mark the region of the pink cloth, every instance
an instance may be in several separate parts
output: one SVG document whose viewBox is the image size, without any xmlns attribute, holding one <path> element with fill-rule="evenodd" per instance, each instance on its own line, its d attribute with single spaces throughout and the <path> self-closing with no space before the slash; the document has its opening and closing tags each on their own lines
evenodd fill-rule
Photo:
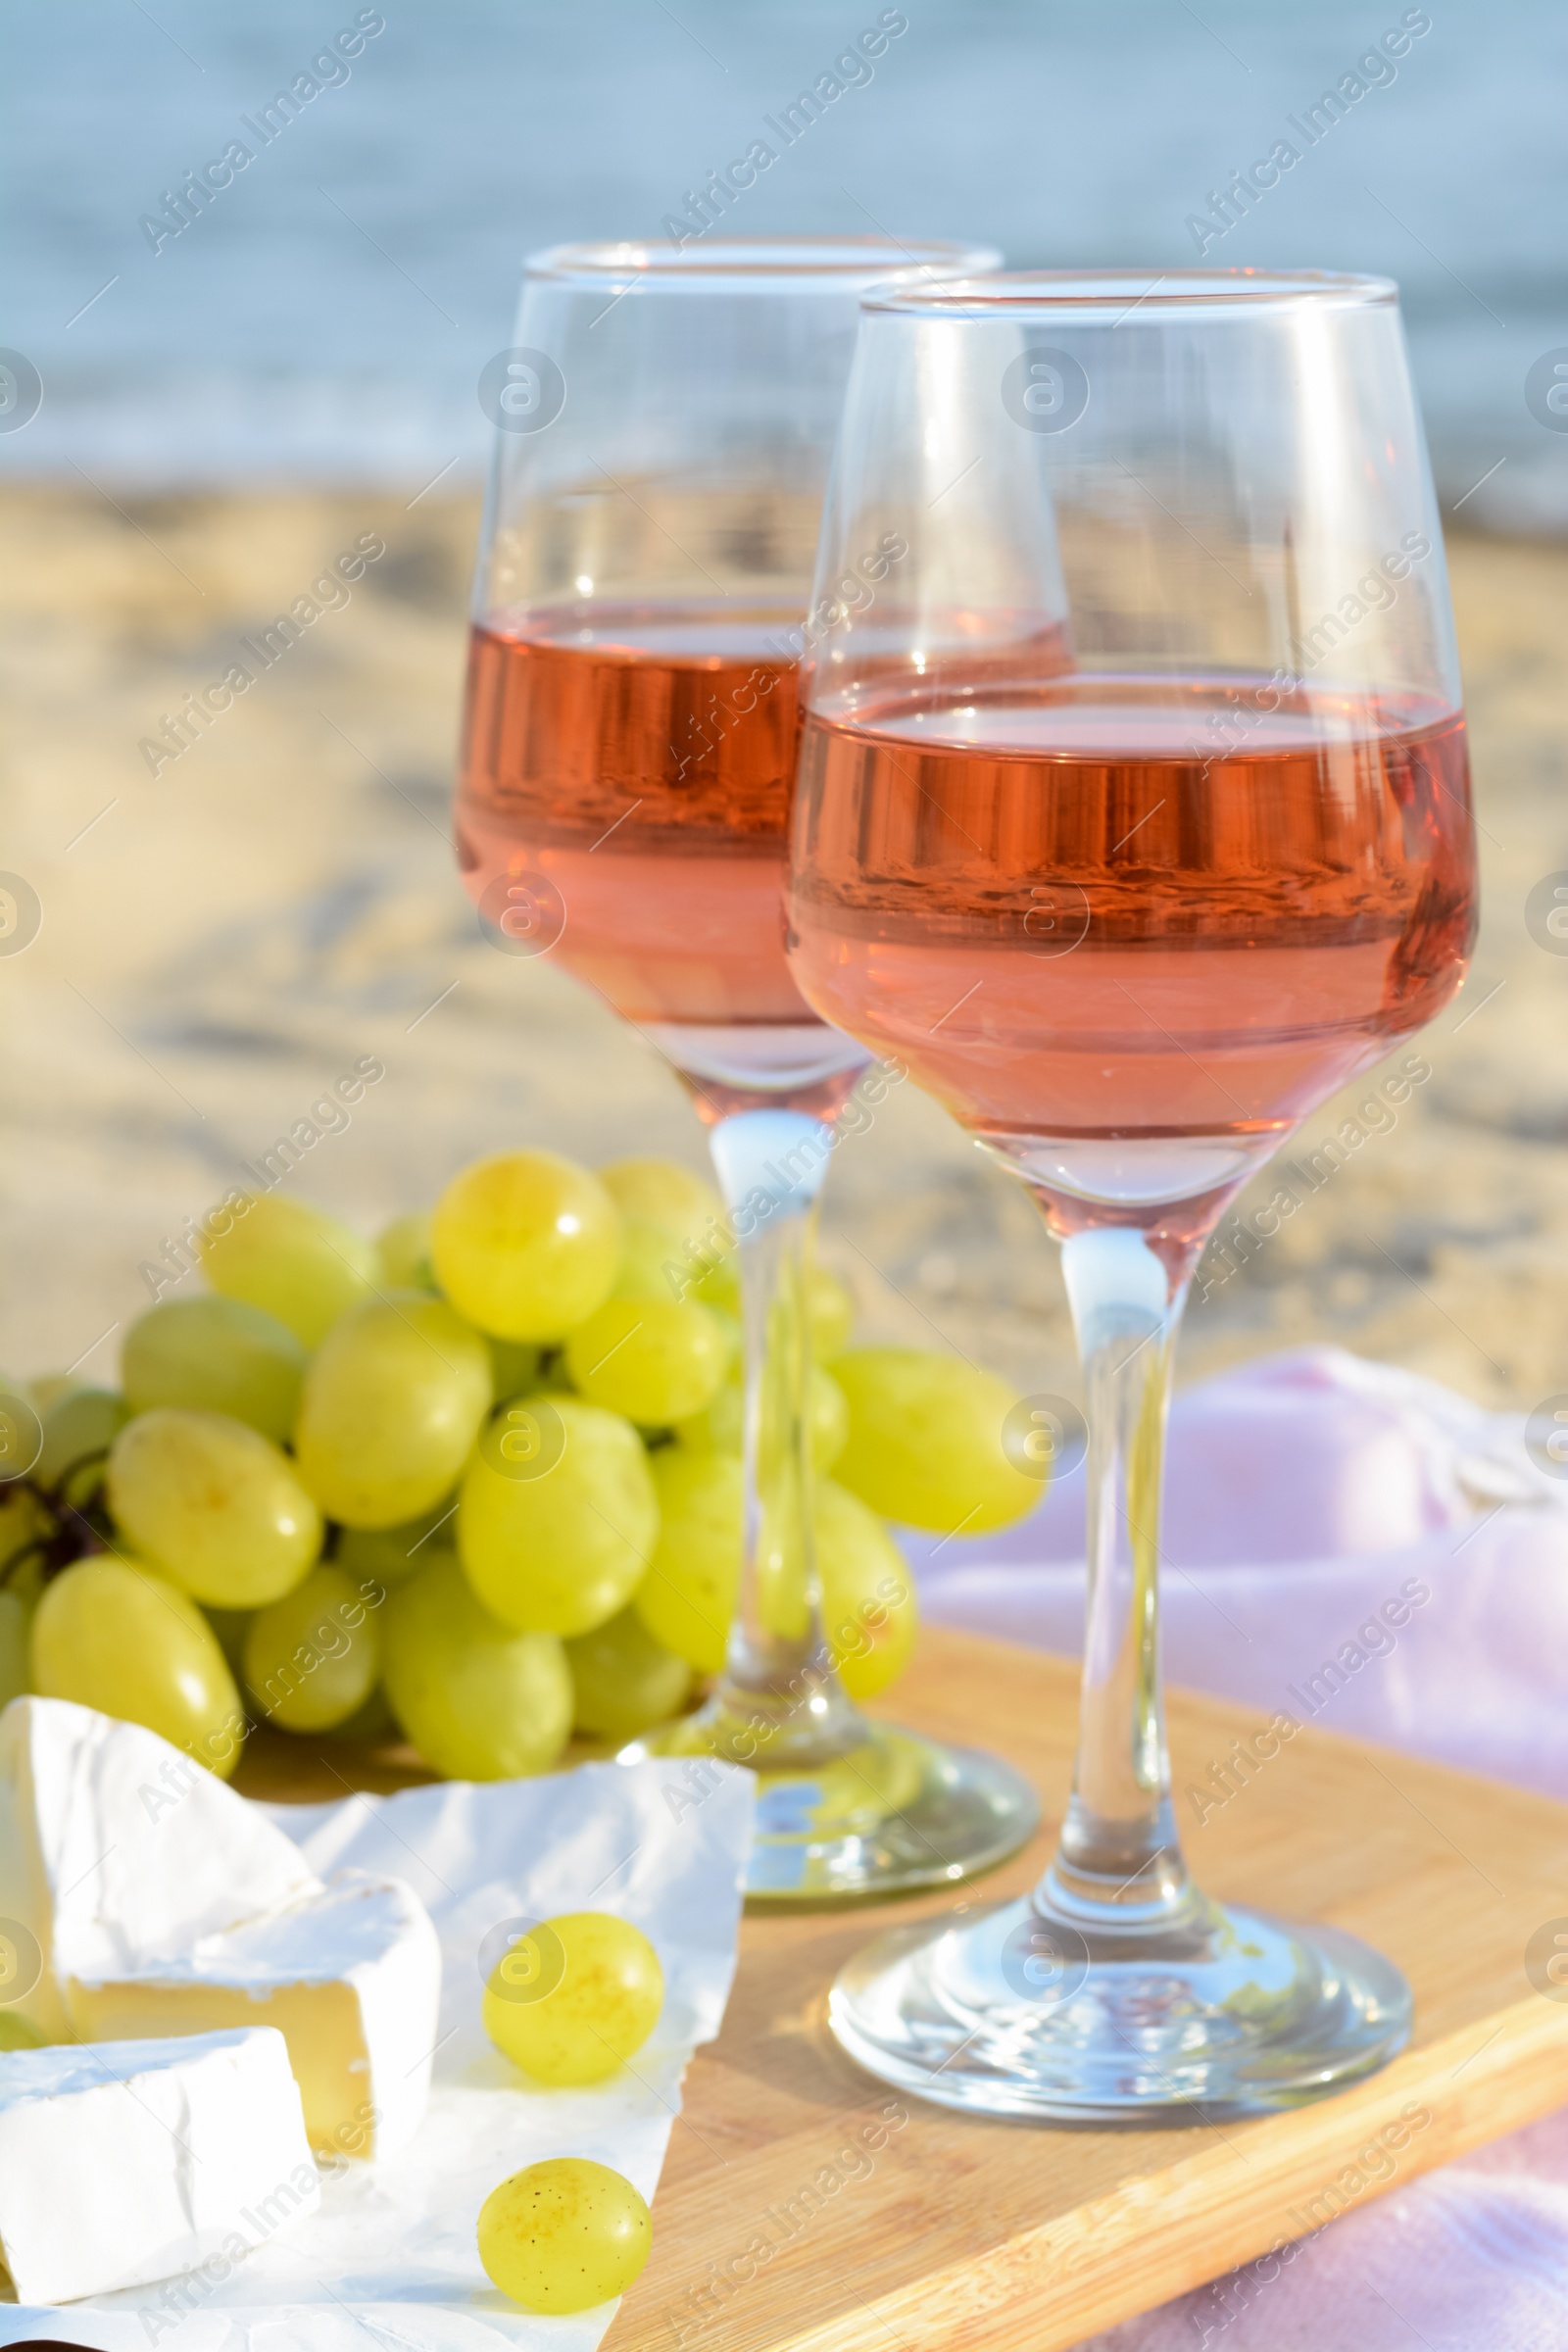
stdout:
<svg viewBox="0 0 1568 2352">
<path fill-rule="evenodd" d="M 1525 1449 L 1523 1417 L 1488 1413 L 1424 1379 L 1325 1348 L 1280 1354 L 1214 1379 L 1176 1398 L 1168 1455 L 1162 1593 L 1166 1671 L 1174 1683 L 1489 1774 L 1568 1801 L 1568 1485 L 1537 1469 Z M 1568 2109 L 1336 2222 L 1264 2279 L 1250 2269 L 1092 2340 L 1101 2352 L 1568 2352 Z M 1082 1644 L 1084 1475 L 1079 1467 L 1020 1528 L 965 1544 L 907 1536 L 927 1619 L 1071 1653 Z"/>
</svg>

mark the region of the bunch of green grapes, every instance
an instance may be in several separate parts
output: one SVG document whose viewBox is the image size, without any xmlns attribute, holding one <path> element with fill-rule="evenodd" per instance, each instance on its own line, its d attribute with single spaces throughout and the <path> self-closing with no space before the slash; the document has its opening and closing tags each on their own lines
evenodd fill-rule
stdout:
<svg viewBox="0 0 1568 2352">
<path fill-rule="evenodd" d="M 546 1150 L 486 1158 L 459 1173 L 431 1209 L 400 1217 L 373 1244 L 315 1207 L 272 1194 L 228 1205 L 223 1234 L 201 1245 L 207 1290 L 162 1299 L 125 1332 L 118 1390 L 56 1379 L 0 1387 L 0 1703 L 27 1688 L 145 1723 L 225 1775 L 258 1725 L 299 1737 L 408 1740 L 437 1773 L 480 1780 L 549 1770 L 573 1735 L 615 1745 L 679 1713 L 722 1664 L 741 1573 L 745 1428 L 736 1253 L 717 1195 L 683 1167 L 658 1158 L 625 1159 L 596 1173 Z M 763 1520 L 761 1610 L 775 1632 L 798 1635 L 808 1622 L 806 1552 L 814 1551 L 824 1630 L 851 1692 L 874 1695 L 905 1668 L 916 1635 L 914 1590 L 883 1517 L 946 1533 L 988 1531 L 1023 1514 L 1042 1491 L 1003 1444 L 1013 1393 L 958 1358 L 851 1345 L 852 1304 L 842 1284 L 820 1268 L 809 1277 L 808 1449 L 814 1472 L 810 1548 L 785 1514 Z M 780 1438 L 764 1418 L 752 1443 L 761 1491 L 787 1490 Z"/>
</svg>

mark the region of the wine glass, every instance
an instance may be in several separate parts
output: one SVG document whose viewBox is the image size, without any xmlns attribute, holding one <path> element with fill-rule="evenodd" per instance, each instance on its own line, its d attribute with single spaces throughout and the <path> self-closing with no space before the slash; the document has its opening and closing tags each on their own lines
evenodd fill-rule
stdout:
<svg viewBox="0 0 1568 2352">
<path fill-rule="evenodd" d="M 1055 1859 L 1031 1896 L 897 1932 L 858 1954 L 833 1988 L 839 2041 L 873 2074 L 945 2104 L 1024 2115 L 1176 2122 L 1293 2104 L 1380 2066 L 1409 2034 L 1409 1991 L 1396 1967 L 1350 1936 L 1209 1900 L 1183 1863 L 1163 1728 L 1157 1619 L 1161 1453 L 1172 1348 L 1191 1269 L 1224 1206 L 1314 1105 L 1435 1015 L 1457 988 L 1474 932 L 1474 858 L 1464 724 L 1437 513 L 1392 283 L 1317 273 L 1011 274 L 867 296 L 844 414 L 818 578 L 835 578 L 848 551 L 894 527 L 911 548 L 891 591 L 808 662 L 789 902 L 792 970 L 821 1016 L 893 1054 L 1029 1188 L 1058 1243 L 1086 1383 L 1089 1428 L 1086 1634 L 1076 1775 Z"/>
<path fill-rule="evenodd" d="M 809 594 L 824 483 L 864 288 L 993 267 L 991 250 L 953 244 L 716 237 L 687 244 L 575 245 L 541 253 L 527 264 L 515 347 L 493 360 L 480 386 L 499 429 L 476 588 L 457 834 L 468 884 L 502 944 L 552 954 L 669 1058 L 706 1123 L 731 1231 L 693 1235 L 664 1271 L 677 1296 L 707 1284 L 733 1243 L 745 1334 L 744 1559 L 723 1672 L 700 1712 L 633 1743 L 626 1755 L 710 1752 L 755 1766 L 761 1779 L 749 1893 L 776 1901 L 880 1894 L 963 1877 L 1021 1844 L 1038 1815 L 1028 1785 L 1003 1763 L 869 1723 L 848 1699 L 823 1636 L 812 1552 L 805 1420 L 811 1223 L 840 1110 L 869 1062 L 865 1050 L 803 1002 L 783 956 L 782 889 L 798 737 L 797 663 L 803 648 L 829 641 L 847 610 L 875 611 L 903 558 L 896 539 L 852 548 L 842 582 Z M 709 1599 L 703 1621 L 723 1652 L 722 1603 Z"/>
</svg>

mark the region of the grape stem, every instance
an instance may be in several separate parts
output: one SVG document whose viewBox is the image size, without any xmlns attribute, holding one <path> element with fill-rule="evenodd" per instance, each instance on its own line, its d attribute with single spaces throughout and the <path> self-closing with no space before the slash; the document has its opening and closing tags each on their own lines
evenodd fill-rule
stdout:
<svg viewBox="0 0 1568 2352">
<path fill-rule="evenodd" d="M 107 1550 L 109 1526 L 106 1514 L 79 1508 L 69 1499 L 71 1486 L 80 1472 L 107 1459 L 110 1448 L 104 1446 L 77 1456 L 63 1469 L 52 1483 L 45 1485 L 28 1476 L 12 1482 L 13 1486 L 30 1494 L 54 1523 L 48 1533 L 31 1539 L 0 1562 L 0 1590 L 7 1588 L 16 1572 L 26 1562 L 38 1560 L 44 1583 L 80 1559 Z"/>
</svg>

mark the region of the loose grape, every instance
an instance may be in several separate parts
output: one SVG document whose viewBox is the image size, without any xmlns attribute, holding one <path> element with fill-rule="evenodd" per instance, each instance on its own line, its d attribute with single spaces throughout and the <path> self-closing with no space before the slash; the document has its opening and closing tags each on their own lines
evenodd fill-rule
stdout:
<svg viewBox="0 0 1568 2352">
<path fill-rule="evenodd" d="M 541 1151 L 499 1155 L 473 1164 L 452 1181 L 435 1206 L 431 1229 L 431 1258 L 438 1281 L 459 1311 L 481 1330 L 514 1341 L 557 1342 L 605 1300 L 617 1274 L 622 1249 L 622 1218 L 613 1200 L 594 1175 L 560 1154 Z"/>
<path fill-rule="evenodd" d="M 490 1424 L 464 1479 L 457 1524 L 462 1562 L 479 1601 L 510 1626 L 566 1636 L 582 1634 L 616 1614 L 642 1581 L 659 1535 L 659 1508 L 647 1454 L 633 1426 L 621 1417 L 571 1396 L 528 1399 L 529 1419 L 547 1427 L 560 1444 L 543 1453 L 508 1454 L 504 1413 Z"/>
<path fill-rule="evenodd" d="M 571 1333 L 565 1347 L 565 1367 L 576 1390 L 592 1401 L 645 1425 L 664 1425 L 702 1410 L 718 1389 L 730 1361 L 730 1340 L 716 1317 L 702 1305 L 666 1299 L 609 1299 Z"/>
<path fill-rule="evenodd" d="M 343 1311 L 367 1296 L 380 1279 L 380 1261 L 373 1245 L 322 1211 L 280 1195 L 269 1194 L 251 1199 L 242 1213 L 235 1213 L 225 1234 L 202 1238 L 200 1251 L 203 1268 L 215 1292 L 258 1307 L 285 1324 L 308 1349 L 316 1347 Z"/>
<path fill-rule="evenodd" d="M 108 1464 L 108 1496 L 113 1517 L 137 1552 L 199 1600 L 220 1607 L 262 1607 L 300 1584 L 321 1547 L 321 1516 L 283 1453 L 257 1432 L 224 1414 L 160 1407 L 129 1422 L 117 1437 Z"/>
<path fill-rule="evenodd" d="M 682 1711 L 691 1682 L 689 1665 L 652 1638 L 633 1607 L 628 1606 L 602 1626 L 565 1643 L 575 1692 L 574 1721 L 578 1731 L 621 1742 Z"/>
<path fill-rule="evenodd" d="M 716 1673 L 724 1663 L 728 1628 L 735 1609 L 741 1563 L 744 1483 L 741 1463 L 728 1453 L 691 1451 L 679 1445 L 662 1448 L 650 1458 L 659 1510 L 659 1538 L 633 1606 L 652 1637 L 700 1672 Z"/>
<path fill-rule="evenodd" d="M 130 1326 L 122 1352 L 122 1377 L 127 1405 L 133 1414 L 161 1406 L 203 1408 L 227 1413 L 281 1445 L 293 1429 L 307 1357 L 299 1338 L 273 1315 L 233 1297 L 200 1296 L 157 1304 Z"/>
<path fill-rule="evenodd" d="M 9 1590 L 0 1590 L 0 1709 L 29 1689 L 30 1662 L 29 1655 L 32 1611 L 20 1593 Z"/>
<path fill-rule="evenodd" d="M 908 1525 L 949 1534 L 976 1535 L 993 1531 L 1022 1518 L 1041 1499 L 1042 1484 L 1015 1469 L 1004 1448 L 1003 1426 L 1018 1396 L 1004 1381 L 956 1357 L 901 1348 L 858 1348 L 838 1356 L 833 1371 L 849 1405 L 849 1437 L 835 1466 L 836 1478 L 876 1511 Z"/>
<path fill-rule="evenodd" d="M 69 1700 L 150 1728 L 226 1780 L 238 1762 L 244 1727 L 239 1695 L 219 1644 L 195 1600 L 167 1579 L 125 1559 L 91 1558 L 68 1568 L 47 1585 L 34 1615 L 30 1646 L 30 1687 L 41 1695 Z"/>
<path fill-rule="evenodd" d="M 53 1488 L 68 1471 L 72 1473 L 64 1496 L 74 1507 L 85 1507 L 103 1482 L 107 1451 L 127 1417 L 125 1399 L 114 1392 L 93 1388 L 69 1390 L 42 1413 L 42 1446 L 32 1474 L 38 1485 Z"/>
<path fill-rule="evenodd" d="M 301 1398 L 295 1441 L 300 1480 L 328 1516 L 348 1526 L 370 1529 L 394 1527 L 431 1509 L 456 1483 L 492 1398 L 490 1360 L 482 1339 L 445 1301 L 418 1291 L 403 1290 L 360 1304 L 341 1317 L 311 1362 Z"/>
<path fill-rule="evenodd" d="M 377 1237 L 376 1248 L 383 1277 L 387 1287 L 434 1290 L 435 1284 L 429 1258 L 430 1210 L 418 1210 L 394 1219 Z"/>
<path fill-rule="evenodd" d="M 869 1698 L 889 1686 L 906 1667 L 918 1629 L 913 1585 L 902 1553 L 870 1507 L 832 1480 L 819 1479 L 813 1487 L 812 1513 L 823 1628 L 844 1687 L 858 1699 Z"/>
<path fill-rule="evenodd" d="M 293 1592 L 258 1612 L 251 1622 L 244 1644 L 244 1679 L 264 1715 L 283 1729 L 300 1733 L 330 1730 L 346 1721 L 366 1704 L 380 1672 L 380 1639 L 375 1603 L 385 1595 L 373 1585 L 368 1593 L 338 1566 L 320 1564 Z"/>
<path fill-rule="evenodd" d="M 344 1528 L 339 1536 L 335 1553 L 336 1563 L 360 1582 L 374 1581 L 388 1586 L 407 1581 L 427 1564 L 441 1529 L 440 1548 L 450 1549 L 455 1540 L 456 1497 L 445 1495 L 431 1510 L 399 1525 L 376 1530 Z"/>
<path fill-rule="evenodd" d="M 483 2025 L 493 2043 L 536 2080 L 558 2087 L 603 2081 L 644 2045 L 658 2021 L 663 2002 L 663 1979 L 658 1953 L 634 1925 L 608 1913 L 582 1912 L 554 1917 L 504 1954 L 490 1975 L 483 1993 Z"/>
<path fill-rule="evenodd" d="M 528 1776 L 550 1769 L 570 1735 L 572 1683 L 561 1642 L 549 1633 L 518 1633 L 481 1608 L 452 1552 L 440 1552 L 414 1580 L 388 1594 L 382 1629 L 383 1679 L 388 1699 L 404 1733 L 435 1770 L 448 1778 L 490 1780 Z"/>
<path fill-rule="evenodd" d="M 644 2268 L 652 2242 L 651 2221 L 645 2200 L 622 2175 L 587 2159 L 564 2158 L 536 2163 L 511 2176 L 487 2197 L 478 2217 L 478 2254 L 487 2276 L 501 2291 L 531 2312 L 566 2314 L 588 2309 L 622 2294 Z"/>
</svg>

